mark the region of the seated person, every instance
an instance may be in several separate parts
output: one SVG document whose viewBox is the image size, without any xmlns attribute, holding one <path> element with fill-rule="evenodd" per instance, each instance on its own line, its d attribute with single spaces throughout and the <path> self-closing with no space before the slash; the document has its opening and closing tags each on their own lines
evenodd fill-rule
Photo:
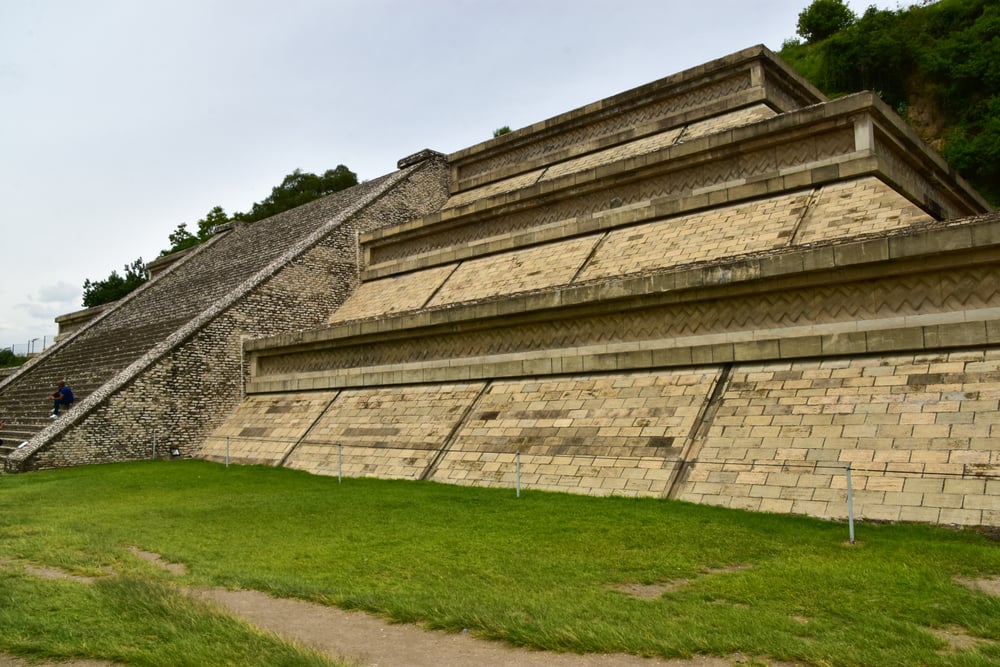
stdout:
<svg viewBox="0 0 1000 667">
<path fill-rule="evenodd" d="M 71 389 L 67 386 L 65 382 L 59 382 L 58 386 L 53 393 L 49 395 L 49 399 L 53 400 L 53 409 L 50 418 L 54 419 L 59 416 L 60 405 L 69 408 L 75 400 Z"/>
</svg>

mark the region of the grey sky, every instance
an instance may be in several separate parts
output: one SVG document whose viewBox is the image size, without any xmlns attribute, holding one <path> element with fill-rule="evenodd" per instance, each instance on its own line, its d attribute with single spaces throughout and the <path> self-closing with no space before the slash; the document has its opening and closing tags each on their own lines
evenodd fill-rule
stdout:
<svg viewBox="0 0 1000 667">
<path fill-rule="evenodd" d="M 247 210 L 294 168 L 318 173 L 344 163 L 364 181 L 394 170 L 397 159 L 426 147 L 448 153 L 487 139 L 498 126 L 520 127 L 761 42 L 774 50 L 794 35 L 797 16 L 809 0 L 701 0 L 530 0 L 0 0 L 0 292 L 0 349 L 57 333 L 53 317 L 80 309 L 84 279 L 100 280 L 139 257 L 154 260 L 179 222 L 193 225 L 217 204 L 229 213 Z M 869 2 L 849 2 L 859 14 Z"/>
</svg>

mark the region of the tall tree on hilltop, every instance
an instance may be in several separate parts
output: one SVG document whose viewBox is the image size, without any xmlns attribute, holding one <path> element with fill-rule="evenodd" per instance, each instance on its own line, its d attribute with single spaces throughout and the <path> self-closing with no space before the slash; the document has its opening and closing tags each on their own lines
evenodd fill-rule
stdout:
<svg viewBox="0 0 1000 667">
<path fill-rule="evenodd" d="M 903 9 L 885 10 L 872 6 L 863 15 L 824 37 L 831 27 L 846 20 L 843 14 L 838 20 L 819 20 L 821 3 L 842 3 L 838 0 L 816 0 L 800 14 L 799 33 L 808 41 L 788 40 L 782 46 L 779 56 L 830 97 L 871 89 L 891 106 L 994 206 L 1000 204 L 1000 6 L 997 0 L 948 0 L 926 1 Z M 815 29 L 810 20 L 816 20 L 820 27 Z"/>
<path fill-rule="evenodd" d="M 170 248 L 161 252 L 162 256 L 198 245 L 211 237 L 219 226 L 234 220 L 253 222 L 269 217 L 341 190 L 357 185 L 357 175 L 342 164 L 333 169 L 329 169 L 320 176 L 297 169 L 285 177 L 280 185 L 273 188 L 271 194 L 263 200 L 254 204 L 248 213 L 236 213 L 229 217 L 221 206 L 215 206 L 201 219 L 196 222 L 196 232 L 189 231 L 187 223 L 180 223 L 168 237 Z M 83 306 L 91 307 L 115 301 L 139 286 L 149 278 L 149 270 L 140 258 L 130 265 L 126 265 L 124 277 L 114 270 L 106 279 L 97 281 L 85 280 Z"/>
<path fill-rule="evenodd" d="M 843 0 L 815 0 L 799 14 L 796 32 L 810 43 L 828 38 L 852 24 L 856 18 L 854 14 Z"/>
<path fill-rule="evenodd" d="M 340 165 L 319 175 L 297 169 L 285 177 L 280 185 L 274 187 L 270 195 L 263 200 L 254 204 L 249 212 L 234 214 L 233 219 L 254 222 L 280 213 L 341 190 L 357 185 L 357 176 L 344 165 Z"/>
<path fill-rule="evenodd" d="M 221 206 L 214 206 L 205 217 L 197 222 L 197 233 L 193 234 L 187 230 L 187 223 L 180 223 L 173 233 L 167 237 L 171 244 L 170 249 L 160 252 L 161 256 L 189 248 L 199 244 L 209 238 L 218 226 L 227 223 L 230 219 Z"/>
<path fill-rule="evenodd" d="M 118 300 L 147 281 L 149 277 L 149 269 L 140 257 L 131 264 L 124 267 L 124 277 L 113 270 L 107 279 L 96 281 L 85 280 L 84 287 L 83 303 L 84 307 L 93 307 Z"/>
</svg>

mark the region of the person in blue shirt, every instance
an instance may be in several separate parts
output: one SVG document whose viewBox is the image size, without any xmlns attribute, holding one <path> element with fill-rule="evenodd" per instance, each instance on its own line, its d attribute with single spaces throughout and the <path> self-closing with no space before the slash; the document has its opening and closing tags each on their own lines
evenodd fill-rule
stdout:
<svg viewBox="0 0 1000 667">
<path fill-rule="evenodd" d="M 60 405 L 69 408 L 74 401 L 74 396 L 72 390 L 65 384 L 67 383 L 60 381 L 56 390 L 48 397 L 53 401 L 53 409 L 49 419 L 56 419 L 59 415 Z"/>
</svg>

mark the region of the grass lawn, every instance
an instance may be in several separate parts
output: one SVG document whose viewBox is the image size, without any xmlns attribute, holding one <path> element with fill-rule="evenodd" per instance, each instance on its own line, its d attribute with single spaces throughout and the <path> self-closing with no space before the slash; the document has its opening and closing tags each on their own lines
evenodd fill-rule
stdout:
<svg viewBox="0 0 1000 667">
<path fill-rule="evenodd" d="M 319 665 L 331 663 L 213 612 L 178 591 L 178 583 L 247 588 L 376 613 L 393 620 L 476 634 L 534 648 L 578 652 L 622 652 L 663 657 L 744 654 L 816 665 L 1000 665 L 1000 599 L 961 584 L 958 580 L 1000 576 L 1000 545 L 974 532 L 922 526 L 857 525 L 858 544 L 848 545 L 847 525 L 798 517 L 757 514 L 655 499 L 600 498 L 540 492 L 458 487 L 421 482 L 319 477 L 288 470 L 186 461 L 109 465 L 0 476 L 0 652 L 42 657 L 93 657 L 144 665 Z M 177 578 L 132 554 L 130 545 L 187 565 L 187 574 Z M 25 572 L 24 565 L 54 567 L 80 576 L 99 577 L 94 583 L 37 578 Z M 963 649 L 950 648 L 947 636 L 964 638 Z"/>
</svg>

